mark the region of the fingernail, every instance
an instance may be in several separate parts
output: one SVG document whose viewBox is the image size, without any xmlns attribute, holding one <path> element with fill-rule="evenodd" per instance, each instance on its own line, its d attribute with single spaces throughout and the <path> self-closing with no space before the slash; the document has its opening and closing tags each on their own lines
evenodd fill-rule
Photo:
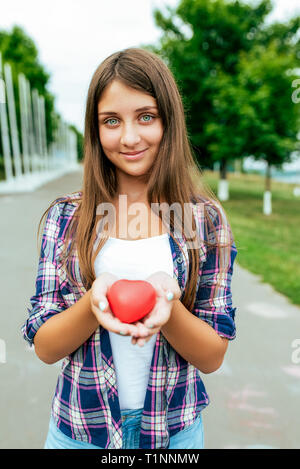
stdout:
<svg viewBox="0 0 300 469">
<path fill-rule="evenodd" d="M 169 301 L 173 300 L 174 296 L 175 295 L 171 292 L 168 292 L 166 295 L 166 296 L 168 300 Z"/>
<path fill-rule="evenodd" d="M 121 331 L 118 333 L 123 336 L 127 335 L 126 334 L 125 332 Z"/>
<path fill-rule="evenodd" d="M 103 312 L 105 310 L 106 306 L 106 302 L 102 301 L 100 302 L 99 303 L 99 307 Z"/>
<path fill-rule="evenodd" d="M 152 324 L 148 324 L 147 326 L 148 328 L 153 329 L 154 327 L 154 325 Z"/>
</svg>

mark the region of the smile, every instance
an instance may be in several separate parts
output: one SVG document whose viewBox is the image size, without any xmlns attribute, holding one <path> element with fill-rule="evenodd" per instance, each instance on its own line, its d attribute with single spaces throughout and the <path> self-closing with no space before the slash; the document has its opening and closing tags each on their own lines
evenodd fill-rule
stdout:
<svg viewBox="0 0 300 469">
<path fill-rule="evenodd" d="M 120 152 L 121 155 L 125 158 L 129 160 L 136 160 L 142 157 L 143 157 L 143 155 L 147 149 L 146 147 L 146 149 L 139 151 L 124 153 L 126 152 Z"/>
</svg>

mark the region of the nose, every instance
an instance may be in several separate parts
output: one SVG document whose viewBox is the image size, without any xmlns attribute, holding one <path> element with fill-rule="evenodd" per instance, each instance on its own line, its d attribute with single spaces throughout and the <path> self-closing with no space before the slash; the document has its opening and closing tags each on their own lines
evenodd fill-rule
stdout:
<svg viewBox="0 0 300 469">
<path fill-rule="evenodd" d="M 122 132 L 120 143 L 125 146 L 130 147 L 134 147 L 140 142 L 141 138 L 139 134 L 138 130 L 135 125 L 127 124 L 128 125 L 124 125 Z"/>
</svg>

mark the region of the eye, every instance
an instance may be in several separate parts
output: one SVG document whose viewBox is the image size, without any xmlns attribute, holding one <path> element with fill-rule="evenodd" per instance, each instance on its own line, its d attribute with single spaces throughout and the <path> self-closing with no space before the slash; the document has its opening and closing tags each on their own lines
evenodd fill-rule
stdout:
<svg viewBox="0 0 300 469">
<path fill-rule="evenodd" d="M 110 118 L 106 120 L 105 121 L 104 123 L 109 125 L 110 126 L 116 126 L 118 123 L 118 119 L 114 118 Z"/>
<path fill-rule="evenodd" d="M 153 120 L 155 116 L 147 114 L 142 116 L 141 117 L 142 122 L 143 122 L 147 123 L 152 121 Z"/>
</svg>

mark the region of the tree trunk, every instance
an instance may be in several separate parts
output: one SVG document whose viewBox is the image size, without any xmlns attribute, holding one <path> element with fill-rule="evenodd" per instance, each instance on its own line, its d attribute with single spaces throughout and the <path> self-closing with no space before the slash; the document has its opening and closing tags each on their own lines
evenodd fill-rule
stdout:
<svg viewBox="0 0 300 469">
<path fill-rule="evenodd" d="M 270 191 L 271 193 L 271 166 L 269 162 L 267 162 L 266 174 L 265 181 L 265 191 Z"/>
<path fill-rule="evenodd" d="M 227 161 L 225 160 L 221 160 L 220 163 L 220 177 L 218 185 L 218 199 L 221 201 L 225 201 L 229 199 L 229 194 L 227 176 Z"/>
<path fill-rule="evenodd" d="M 220 179 L 225 180 L 227 179 L 227 161 L 224 159 L 223 158 L 220 162 Z"/>
</svg>

